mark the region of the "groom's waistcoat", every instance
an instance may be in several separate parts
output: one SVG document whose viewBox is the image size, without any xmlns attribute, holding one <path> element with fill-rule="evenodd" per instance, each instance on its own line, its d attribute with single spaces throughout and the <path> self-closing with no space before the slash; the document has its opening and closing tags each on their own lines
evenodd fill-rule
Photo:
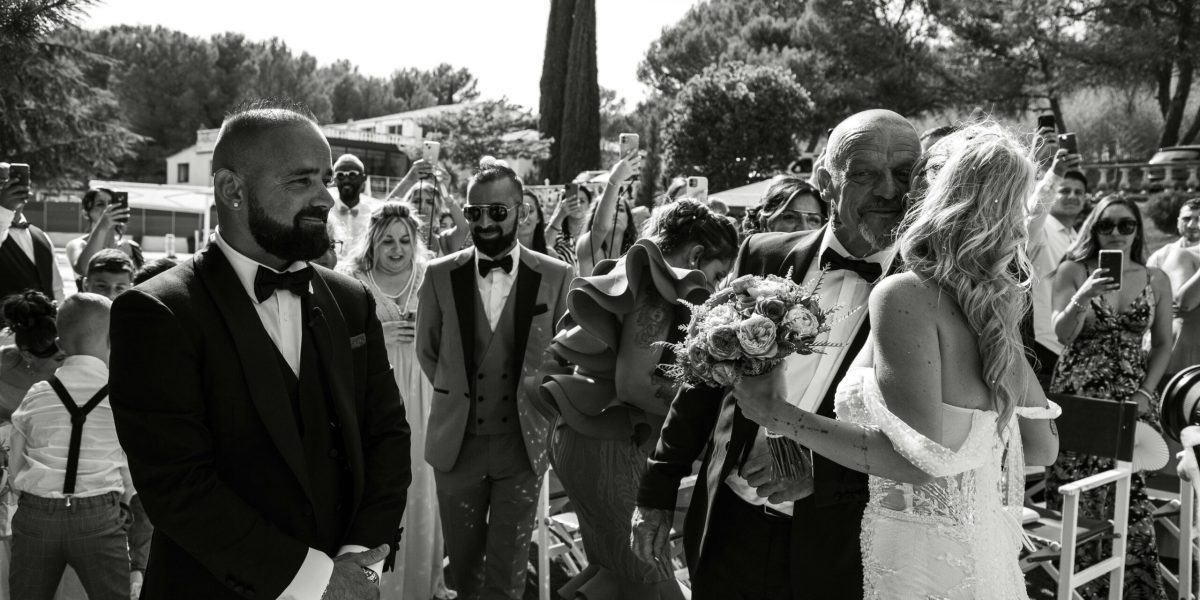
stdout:
<svg viewBox="0 0 1200 600">
<path fill-rule="evenodd" d="M 307 517 L 310 513 L 316 526 L 314 539 L 300 540 L 331 555 L 338 550 L 345 532 L 352 495 L 352 479 L 338 419 L 331 405 L 332 395 L 317 348 L 313 341 L 309 326 L 305 325 L 303 329 L 300 374 L 298 378 L 280 353 L 275 353 L 286 386 L 291 407 L 301 434 L 308 477 L 311 484 L 313 505 L 303 508 Z"/>
<path fill-rule="evenodd" d="M 475 335 L 473 363 L 476 372 L 468 374 L 471 384 L 470 417 L 468 423 L 468 432 L 475 435 L 493 435 L 521 431 L 517 406 L 517 395 L 520 378 L 520 358 L 515 355 L 515 325 L 514 321 L 516 290 L 515 284 L 513 291 L 509 294 L 496 327 L 493 332 L 478 292 L 474 293 Z"/>
</svg>

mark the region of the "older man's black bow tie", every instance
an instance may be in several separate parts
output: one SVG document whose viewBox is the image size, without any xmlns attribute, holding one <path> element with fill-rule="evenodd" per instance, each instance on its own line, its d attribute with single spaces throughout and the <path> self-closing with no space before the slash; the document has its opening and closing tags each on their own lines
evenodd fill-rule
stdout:
<svg viewBox="0 0 1200 600">
<path fill-rule="evenodd" d="M 31 222 L 27 220 L 23 220 L 23 221 L 11 224 L 11 228 L 16 229 L 27 229 L 31 226 Z"/>
<path fill-rule="evenodd" d="M 277 289 L 288 289 L 298 296 L 302 296 L 308 292 L 313 273 L 313 268 L 309 267 L 294 271 L 278 273 L 259 265 L 255 278 L 254 287 L 256 299 L 260 304 L 272 296 Z"/>
<path fill-rule="evenodd" d="M 821 266 L 830 270 L 848 270 L 856 273 L 868 282 L 874 283 L 882 274 L 882 268 L 879 264 L 843 256 L 831 248 L 827 248 L 821 255 Z"/>
<path fill-rule="evenodd" d="M 511 255 L 507 255 L 496 261 L 480 257 L 478 264 L 479 275 L 486 278 L 493 269 L 498 269 L 510 274 L 513 266 L 513 260 Z"/>
</svg>

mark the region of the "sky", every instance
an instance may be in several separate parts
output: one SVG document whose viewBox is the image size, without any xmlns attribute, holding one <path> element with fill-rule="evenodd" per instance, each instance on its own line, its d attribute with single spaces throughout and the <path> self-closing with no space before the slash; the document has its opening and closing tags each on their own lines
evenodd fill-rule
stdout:
<svg viewBox="0 0 1200 600">
<path fill-rule="evenodd" d="M 227 31 L 239 32 L 256 41 L 279 37 L 297 54 L 306 50 L 324 65 L 343 58 L 358 66 L 363 74 L 384 77 L 400 67 L 428 69 L 444 62 L 467 68 L 477 77 L 482 98 L 506 98 L 536 111 L 550 0 L 509 0 L 502 2 L 483 0 L 360 0 L 353 2 L 254 0 L 100 0 L 78 24 L 93 30 L 119 24 L 158 25 L 203 37 Z M 697 0 L 596 0 L 598 73 L 600 86 L 615 90 L 631 107 L 646 95 L 646 88 L 636 80 L 637 68 L 651 42 L 658 38 L 663 28 L 676 23 Z"/>
</svg>

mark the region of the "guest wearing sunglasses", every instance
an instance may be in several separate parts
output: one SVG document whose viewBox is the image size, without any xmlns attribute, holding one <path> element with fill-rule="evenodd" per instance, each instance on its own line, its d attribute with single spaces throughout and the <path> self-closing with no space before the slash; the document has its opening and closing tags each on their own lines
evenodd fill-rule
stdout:
<svg viewBox="0 0 1200 600">
<path fill-rule="evenodd" d="M 514 172 L 502 164 L 488 163 L 470 179 L 464 211 L 475 246 L 431 261 L 420 289 L 416 341 L 417 358 L 434 389 L 425 448 L 426 460 L 433 468 L 452 580 L 462 598 L 521 598 L 541 479 L 546 470 L 549 422 L 532 404 L 531 393 L 537 393 L 536 376 L 557 324 L 566 311 L 566 294 L 573 276 L 569 265 L 518 244 L 518 223 L 524 218 L 523 185 Z"/>
<path fill-rule="evenodd" d="M 1171 350 L 1172 293 L 1168 277 L 1159 269 L 1146 267 L 1144 258 L 1145 236 L 1139 208 L 1131 199 L 1113 195 L 1103 199 L 1081 227 L 1080 234 L 1054 276 L 1053 321 L 1058 340 L 1066 347 L 1057 363 L 1050 386 L 1050 392 L 1116 400 L 1137 405 L 1138 419 L 1161 432 L 1157 387 L 1167 367 Z M 1128 598 L 1165 598 L 1159 573 L 1152 504 L 1145 493 L 1146 472 L 1138 472 L 1133 475 L 1129 514 L 1129 533 L 1123 597 Z M 1112 459 L 1064 451 L 1047 473 L 1047 507 L 1061 509 L 1060 484 L 1075 481 L 1113 467 Z M 1082 518 L 1108 521 L 1113 515 L 1113 496 L 1099 489 L 1082 494 Z M 1125 255 L 1119 283 L 1098 265 L 1100 250 L 1119 250 Z M 1100 578 L 1079 590 L 1085 598 L 1107 597 L 1107 578 Z M 1098 548 L 1093 546 L 1081 550 L 1076 568 L 1081 569 L 1098 561 Z M 1142 345 L 1147 331 L 1151 341 L 1148 352 Z"/>
<path fill-rule="evenodd" d="M 828 219 L 828 210 L 817 189 L 808 182 L 800 178 L 785 175 L 776 177 L 762 198 L 759 205 L 748 210 L 743 222 L 743 229 L 746 234 L 769 232 L 794 232 L 820 229 Z"/>
<path fill-rule="evenodd" d="M 337 193 L 331 193 L 335 201 L 333 208 L 329 212 L 328 220 L 333 226 L 337 238 L 347 242 L 337 254 L 339 260 L 343 258 L 348 248 L 364 238 L 368 230 L 371 214 L 382 203 L 365 193 L 367 177 L 362 161 L 352 154 L 345 154 L 338 158 L 334 166 L 334 185 Z"/>
</svg>

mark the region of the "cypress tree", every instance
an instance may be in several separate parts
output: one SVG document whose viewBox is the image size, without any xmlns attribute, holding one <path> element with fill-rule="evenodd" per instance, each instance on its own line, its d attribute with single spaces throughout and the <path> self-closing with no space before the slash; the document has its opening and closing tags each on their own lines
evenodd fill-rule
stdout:
<svg viewBox="0 0 1200 600">
<path fill-rule="evenodd" d="M 652 116 L 646 127 L 644 145 L 646 152 L 642 165 L 640 179 L 640 184 L 637 204 L 652 208 L 660 186 L 662 156 L 661 151 L 660 126 L 657 116 Z"/>
<path fill-rule="evenodd" d="M 547 178 L 556 183 L 561 179 L 559 171 L 561 151 L 564 86 L 567 73 L 567 64 L 576 0 L 552 0 L 548 23 L 542 73 L 540 81 L 539 130 L 543 136 L 553 138 L 549 158 L 545 161 L 541 170 L 542 177 Z"/>
<path fill-rule="evenodd" d="M 600 110 L 596 50 L 596 27 L 595 0 L 575 0 L 563 100 L 563 110 L 561 132 L 559 174 L 563 179 L 574 178 L 580 171 L 597 169 L 601 164 L 600 147 Z"/>
</svg>

